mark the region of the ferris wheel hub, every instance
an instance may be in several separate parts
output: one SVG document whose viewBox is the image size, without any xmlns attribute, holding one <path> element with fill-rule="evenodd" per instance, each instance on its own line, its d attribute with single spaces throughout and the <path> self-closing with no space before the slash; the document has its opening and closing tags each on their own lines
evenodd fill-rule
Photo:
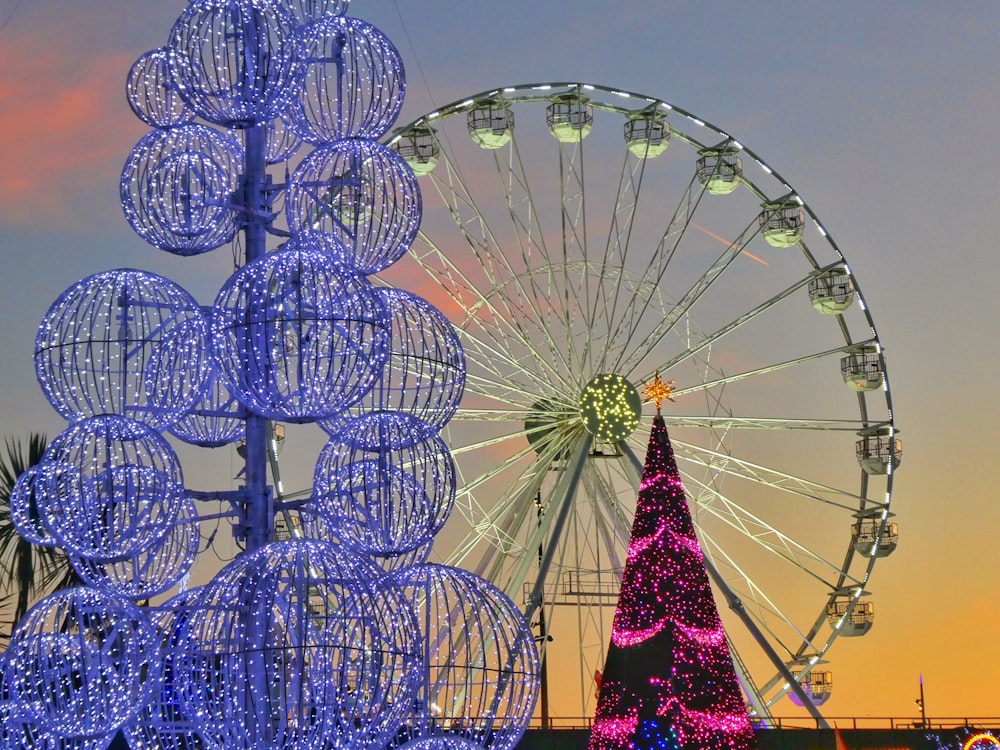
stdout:
<svg viewBox="0 0 1000 750">
<path fill-rule="evenodd" d="M 625 377 L 613 374 L 602 374 L 591 379 L 584 388 L 580 403 L 580 412 L 587 431 L 601 442 L 615 443 L 627 439 L 633 432 L 641 420 L 642 402 L 637 390 Z"/>
</svg>

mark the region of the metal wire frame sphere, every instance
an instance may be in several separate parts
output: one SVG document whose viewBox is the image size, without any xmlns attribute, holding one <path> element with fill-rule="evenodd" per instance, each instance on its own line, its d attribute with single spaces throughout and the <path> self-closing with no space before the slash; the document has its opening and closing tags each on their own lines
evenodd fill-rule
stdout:
<svg viewBox="0 0 1000 750">
<path fill-rule="evenodd" d="M 158 688 L 156 672 L 147 668 L 160 659 L 157 634 L 138 607 L 105 591 L 84 587 L 60 590 L 38 602 L 26 615 L 13 633 L 7 655 L 12 699 L 33 716 L 42 729 L 66 737 L 103 739 L 132 718 Z"/>
<path fill-rule="evenodd" d="M 232 200 L 243 170 L 244 150 L 239 140 L 208 126 L 192 123 L 164 130 L 154 130 L 142 138 L 132 150 L 123 168 L 120 181 L 120 196 L 125 217 L 135 232 L 149 244 L 177 255 L 188 256 L 206 252 L 231 241 L 237 230 L 240 216 Z"/>
<path fill-rule="evenodd" d="M 237 558 L 200 591 L 173 633 L 173 678 L 182 709 L 213 736 L 223 736 L 227 748 L 283 748 L 287 750 L 316 750 L 329 747 L 383 747 L 411 705 L 418 678 L 415 616 L 400 589 L 367 560 L 350 554 L 345 548 L 318 541 L 296 539 L 274 543 Z"/>
<path fill-rule="evenodd" d="M 420 737 L 410 740 L 408 728 L 404 728 L 396 738 L 396 747 L 407 750 L 482 750 L 483 746 L 477 742 L 462 735 L 464 728 L 459 725 L 451 726 L 451 732 Z"/>
<path fill-rule="evenodd" d="M 11 490 L 9 501 L 11 519 L 20 536 L 34 544 L 44 547 L 56 547 L 58 542 L 43 522 L 38 509 L 37 494 L 43 486 L 53 486 L 50 480 L 43 480 L 42 473 L 46 471 L 54 471 L 56 467 L 42 463 L 31 466 L 19 476 Z M 71 476 L 73 471 L 72 467 L 64 466 L 56 475 Z"/>
<path fill-rule="evenodd" d="M 152 273 L 130 269 L 117 269 L 88 276 L 62 293 L 45 314 L 35 339 L 34 361 L 36 376 L 51 406 L 70 422 L 101 414 L 118 414 L 160 428 L 175 422 L 195 404 L 210 370 L 207 322 L 195 300 L 174 282 Z"/>
<path fill-rule="evenodd" d="M 36 497 L 42 521 L 62 547 L 72 554 L 103 562 L 121 561 L 139 554 L 161 540 L 173 527 L 184 509 L 185 495 L 182 472 L 174 451 L 161 435 L 145 425 L 119 416 L 95 416 L 74 424 L 58 435 L 48 447 L 42 463 L 55 467 L 51 472 L 44 471 Z M 64 476 L 58 468 L 68 465 L 72 471 Z"/>
<path fill-rule="evenodd" d="M 414 172 L 395 151 L 375 141 L 359 138 L 346 138 L 316 149 L 303 160 L 290 178 L 286 203 L 286 218 L 291 230 L 317 242 L 340 263 L 366 275 L 385 269 L 405 254 L 419 231 L 422 206 L 420 192 Z"/>
<path fill-rule="evenodd" d="M 309 422 L 325 418 L 350 406 L 365 395 L 381 372 L 387 353 L 389 330 L 387 311 L 367 279 L 342 270 L 329 255 L 315 249 L 294 247 L 271 253 L 239 269 L 222 287 L 215 302 L 212 320 L 213 343 L 222 381 L 248 409 L 269 418 L 289 422 Z"/>
<path fill-rule="evenodd" d="M 304 82 L 299 95 L 287 111 L 289 122 L 304 140 L 315 145 L 321 145 L 346 137 L 356 136 L 377 139 L 387 132 L 396 120 L 402 107 L 405 93 L 405 75 L 402 57 L 386 36 L 374 26 L 360 19 L 341 16 L 330 16 L 302 28 L 298 33 L 303 42 L 306 65 Z"/>
<path fill-rule="evenodd" d="M 175 53 L 171 47 L 163 47 L 150 51 L 139 57 L 130 69 L 126 83 L 126 97 L 130 107 L 135 115 L 144 122 L 155 128 L 166 128 L 179 126 L 192 121 L 195 115 L 170 80 L 169 71 L 169 57 Z"/>
<path fill-rule="evenodd" d="M 83 582 L 96 588 L 107 589 L 124 598 L 132 600 L 145 600 L 168 591 L 186 575 L 193 565 L 201 540 L 197 514 L 193 500 L 185 497 L 181 509 L 173 525 L 161 539 L 147 549 L 130 558 L 118 562 L 102 563 L 72 554 L 68 556 L 72 566 Z"/>
<path fill-rule="evenodd" d="M 328 525 L 324 515 L 318 512 L 314 498 L 310 498 L 304 505 L 295 512 L 296 533 L 303 538 L 342 544 L 337 535 Z M 365 555 L 383 571 L 390 572 L 426 562 L 432 550 L 434 539 L 430 539 L 422 545 L 408 552 L 380 554 L 371 554 Z"/>
<path fill-rule="evenodd" d="M 286 112 L 266 123 L 265 128 L 265 162 L 269 165 L 281 164 L 291 159 L 301 147 L 303 142 L 296 132 L 288 125 Z M 231 136 L 237 139 L 245 146 L 245 128 L 235 128 L 230 131 Z"/>
<path fill-rule="evenodd" d="M 245 409 L 218 376 L 217 369 L 214 362 L 201 398 L 191 410 L 168 428 L 169 432 L 182 441 L 201 447 L 219 447 L 236 442 L 245 436 Z"/>
<path fill-rule="evenodd" d="M 175 683 L 172 650 L 176 643 L 174 639 L 177 633 L 183 632 L 182 623 L 187 614 L 189 604 L 194 601 L 201 589 L 197 588 L 187 590 L 156 607 L 150 609 L 150 620 L 160 636 L 161 662 L 151 666 L 160 670 L 162 678 L 161 688 L 155 692 L 150 701 L 141 709 L 136 717 L 121 729 L 131 750 L 222 750 L 224 746 L 221 735 L 210 735 L 200 728 L 196 728 L 191 718 L 182 708 Z"/>
<path fill-rule="evenodd" d="M 174 84 L 192 109 L 206 121 L 224 126 L 250 126 L 271 120 L 282 113 L 302 86 L 301 42 L 295 37 L 296 21 L 279 0 L 192 0 L 174 24 L 168 42 L 178 53 L 171 58 L 170 73 Z"/>
<path fill-rule="evenodd" d="M 511 750 L 518 742 L 532 716 L 540 688 L 540 666 L 534 639 L 528 624 L 514 603 L 492 584 L 467 571 L 457 568 L 429 563 L 398 571 L 393 574 L 413 604 L 422 627 L 419 642 L 424 649 L 423 660 L 425 680 L 418 695 L 417 710 L 409 722 L 398 726 L 397 741 L 438 735 L 460 729 L 463 736 L 493 750 Z M 432 706 L 442 707 L 442 714 L 435 712 Z"/>
<path fill-rule="evenodd" d="M 114 738 L 110 735 L 98 738 L 67 738 L 47 730 L 32 719 L 13 697 L 9 686 L 14 678 L 7 667 L 7 659 L 0 659 L 0 750 L 24 750 L 28 747 L 32 750 L 105 750 Z"/>
<path fill-rule="evenodd" d="M 285 5 L 287 9 L 293 16 L 300 27 L 329 16 L 342 15 L 347 14 L 350 0 L 285 0 Z"/>
<path fill-rule="evenodd" d="M 5 714 L 10 712 L 0 707 L 0 750 L 24 750 L 28 748 L 32 750 L 107 750 L 113 739 L 113 735 L 101 738 L 65 738 L 59 735 L 45 730 L 34 722 L 25 722 L 9 718 Z"/>
<path fill-rule="evenodd" d="M 438 435 L 414 441 L 408 437 L 404 447 L 395 447 L 391 439 L 377 450 L 358 449 L 349 438 L 343 441 L 334 436 L 322 449 L 315 468 L 312 505 L 341 542 L 358 552 L 383 557 L 409 552 L 426 545 L 444 525 L 453 507 L 456 493 L 456 470 L 447 447 Z M 382 429 L 372 421 L 384 422 L 383 414 L 360 418 L 365 424 L 360 429 L 389 433 L 399 428 L 395 424 Z M 348 437 L 355 427 L 352 422 L 343 431 Z M 419 435 L 427 431 L 416 426 Z"/>
<path fill-rule="evenodd" d="M 390 316 L 391 327 L 389 353 L 380 378 L 364 398 L 345 412 L 330 420 L 323 420 L 319 425 L 331 435 L 340 431 L 349 419 L 376 412 L 389 411 L 410 415 L 432 431 L 438 431 L 451 419 L 461 399 L 466 379 L 466 363 L 462 346 L 454 327 L 436 307 L 417 295 L 401 289 L 378 287 L 376 291 L 385 304 Z"/>
</svg>

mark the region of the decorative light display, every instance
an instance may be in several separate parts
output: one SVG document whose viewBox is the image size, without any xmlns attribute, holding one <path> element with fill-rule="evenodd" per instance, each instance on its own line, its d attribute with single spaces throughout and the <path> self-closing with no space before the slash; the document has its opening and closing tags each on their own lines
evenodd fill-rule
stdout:
<svg viewBox="0 0 1000 750">
<path fill-rule="evenodd" d="M 418 643 L 423 650 L 421 667 L 424 675 L 417 697 L 417 709 L 396 731 L 396 741 L 399 746 L 415 738 L 457 733 L 493 750 L 511 750 L 520 739 L 533 712 L 540 688 L 540 666 L 533 634 L 516 605 L 492 584 L 467 571 L 442 565 L 426 564 L 399 570 L 394 574 L 415 608 L 422 629 Z"/>
<path fill-rule="evenodd" d="M 711 589 L 665 424 L 659 411 L 653 423 L 622 582 L 589 745 L 590 750 L 620 750 L 653 747 L 693 750 L 707 747 L 740 750 L 757 747 Z"/>
<path fill-rule="evenodd" d="M 231 197 L 238 187 L 244 149 L 239 141 L 228 135 L 205 125 L 193 123 L 164 130 L 154 130 L 142 138 L 132 150 L 122 171 L 120 182 L 120 196 L 125 217 L 135 232 L 151 245 L 184 257 L 208 251 L 232 240 L 237 229 L 239 216 Z"/>
<path fill-rule="evenodd" d="M 264 159 L 266 164 L 270 165 L 281 164 L 291 159 L 299 150 L 303 144 L 302 140 L 288 124 L 287 114 L 283 114 L 266 124 L 266 142 Z M 241 143 L 245 143 L 246 129 L 236 128 L 230 131 L 233 137 L 240 139 Z"/>
<path fill-rule="evenodd" d="M 197 513 L 192 500 L 185 498 L 181 510 L 173 525 L 163 537 L 152 546 L 136 555 L 120 562 L 103 563 L 73 555 L 68 556 L 72 566 L 83 582 L 95 587 L 109 589 L 126 599 L 145 600 L 169 590 L 185 576 L 193 564 L 201 541 L 197 519 Z"/>
<path fill-rule="evenodd" d="M 279 0 L 192 0 L 176 22 L 170 34 L 170 46 L 178 52 L 170 58 L 171 79 L 181 95 L 198 115 L 209 122 L 226 126 L 248 126 L 269 121 L 281 114 L 301 88 L 303 70 L 300 43 L 294 33 L 297 27 L 295 20 Z"/>
<path fill-rule="evenodd" d="M 439 432 L 455 412 L 465 384 L 465 358 L 453 326 L 432 305 L 407 291 L 375 288 L 366 275 L 385 269 L 407 252 L 420 226 L 421 198 L 414 173 L 399 154 L 377 142 L 400 113 L 405 85 L 402 58 L 379 30 L 345 14 L 349 0 L 188 0 L 164 47 L 141 55 L 129 72 L 125 93 L 135 115 L 154 128 L 133 149 L 121 173 L 120 194 L 126 219 L 145 242 L 179 256 L 197 255 L 242 237 L 243 265 L 223 284 L 209 313 L 172 282 L 140 271 L 116 270 L 86 278 L 59 297 L 40 326 L 34 360 L 43 391 L 70 426 L 52 442 L 41 464 L 19 480 L 11 499 L 17 528 L 35 543 L 61 547 L 87 585 L 43 599 L 23 620 L 0 664 L 0 749 L 103 750 L 120 729 L 134 750 L 324 750 L 412 745 L 415 750 L 512 750 L 531 716 L 539 688 L 539 662 L 530 628 L 514 604 L 491 585 L 469 573 L 424 562 L 455 500 L 456 469 Z M 315 498 L 296 508 L 267 485 L 269 420 L 320 422 L 333 434 L 317 465 Z M 178 459 L 159 431 L 204 448 L 240 442 L 244 484 L 232 491 L 186 491 Z M 157 605 L 156 599 L 184 586 L 200 543 L 200 520 L 230 516 L 244 551 L 207 584 Z M 279 506 L 306 537 L 271 543 Z M 290 179 L 288 163 L 305 142 L 312 147 Z M 197 501 L 229 503 L 220 513 L 200 514 Z M 278 185 L 268 167 L 283 164 L 286 182 Z M 289 231 L 273 226 L 283 203 Z M 269 252 L 268 236 L 280 236 L 281 249 Z"/>
<path fill-rule="evenodd" d="M 215 303 L 211 330 L 222 381 L 250 410 L 269 418 L 292 422 L 316 421 L 346 408 L 370 391 L 386 359 L 389 334 L 387 311 L 365 278 L 345 273 L 325 254 L 317 250 L 296 247 L 275 252 L 242 267 L 223 285 Z"/>
<path fill-rule="evenodd" d="M 347 12 L 350 0 L 286 0 L 285 4 L 300 26 L 333 15 L 342 15 Z"/>
<path fill-rule="evenodd" d="M 414 173 L 402 157 L 390 148 L 375 141 L 361 138 L 344 138 L 316 149 L 302 161 L 290 178 L 286 204 L 286 217 L 292 231 L 308 237 L 342 264 L 364 274 L 371 274 L 385 269 L 405 254 L 416 236 L 421 216 L 421 197 Z"/>
<path fill-rule="evenodd" d="M 409 438 L 399 441 L 390 436 L 374 449 L 364 449 L 351 440 L 355 435 L 397 433 L 410 427 L 410 421 L 389 420 L 395 415 L 378 414 L 356 420 L 359 424 L 349 423 L 343 430 L 344 442 L 334 437 L 324 447 L 315 468 L 313 497 L 311 503 L 340 542 L 364 554 L 386 557 L 412 551 L 427 544 L 443 526 L 453 506 L 456 492 L 456 474 L 454 464 L 443 440 L 435 435 L 418 440 Z M 418 426 L 414 429 L 418 435 L 426 435 L 428 431 Z"/>
<path fill-rule="evenodd" d="M 44 547 L 54 547 L 58 544 L 44 522 L 38 508 L 37 494 L 41 488 L 51 492 L 62 492 L 60 481 L 70 481 L 69 487 L 74 486 L 70 478 L 75 470 L 66 464 L 60 467 L 49 464 L 37 464 L 30 467 L 18 477 L 11 491 L 9 502 L 12 520 L 20 536 L 32 543 Z M 42 472 L 49 472 L 54 475 L 47 479 L 41 477 Z"/>
<path fill-rule="evenodd" d="M 196 301 L 175 283 L 151 273 L 122 268 L 89 276 L 66 290 L 46 312 L 36 337 L 34 359 L 36 374 L 45 395 L 54 408 L 69 421 L 104 414 L 117 414 L 159 428 L 175 422 L 194 405 L 211 369 L 207 343 L 207 324 Z M 170 368 L 158 365 L 170 361 Z"/>
<path fill-rule="evenodd" d="M 411 750 L 481 750 L 482 745 L 462 735 L 463 729 L 462 725 L 453 725 L 451 733 L 429 735 L 406 741 L 401 747 Z M 400 741 L 408 737 L 408 732 L 405 728 L 396 740 Z"/>
<path fill-rule="evenodd" d="M 299 98 L 292 105 L 290 121 L 304 140 L 318 146 L 344 137 L 359 136 L 374 139 L 386 133 L 395 121 L 402 107 L 405 90 L 405 75 L 401 56 L 385 35 L 373 26 L 359 19 L 340 16 L 331 16 L 301 29 L 307 64 L 304 83 Z"/>
<path fill-rule="evenodd" d="M 333 420 L 321 422 L 321 426 L 331 434 L 337 433 L 350 418 L 381 411 L 390 411 L 409 415 L 432 430 L 439 430 L 450 420 L 458 406 L 464 389 L 466 373 L 464 354 L 454 326 L 433 306 L 415 294 L 395 288 L 377 288 L 376 292 L 385 304 L 390 317 L 389 351 L 381 376 L 370 391 L 356 404 Z"/>
<path fill-rule="evenodd" d="M 171 530 L 182 509 L 185 497 L 181 468 L 173 450 L 160 434 L 140 423 L 117 416 L 97 416 L 72 425 L 53 440 L 46 452 L 42 463 L 59 467 L 67 465 L 73 469 L 69 477 L 57 471 L 43 471 L 36 501 L 46 525 L 60 545 L 73 554 L 99 561 L 118 561 L 134 556 L 154 545 Z"/>
<path fill-rule="evenodd" d="M 223 570 L 186 605 L 186 618 L 174 620 L 172 660 L 173 683 L 185 712 L 211 733 L 223 737 L 227 748 L 282 748 L 310 750 L 328 747 L 384 745 L 412 705 L 419 678 L 415 618 L 401 590 L 369 561 L 352 555 L 342 547 L 319 541 L 297 539 L 274 543 L 240 557 Z"/>
<path fill-rule="evenodd" d="M 218 377 L 216 368 L 213 366 L 201 398 L 186 415 L 169 427 L 170 433 L 185 442 L 202 447 L 218 447 L 236 442 L 245 436 L 245 409 Z"/>
<path fill-rule="evenodd" d="M 433 539 L 428 539 L 424 544 L 412 550 L 405 552 L 391 552 L 384 554 L 369 554 L 353 550 L 358 554 L 365 555 L 383 571 L 390 572 L 424 563 L 428 560 L 433 544 Z M 318 512 L 315 502 L 311 501 L 297 511 L 296 518 L 302 537 L 336 543 L 341 543 L 335 531 L 327 523 L 326 516 Z"/>
<path fill-rule="evenodd" d="M 0 706 L 0 749 L 5 750 L 24 750 L 28 748 L 32 750 L 107 750 L 114 736 L 99 738 L 66 738 L 54 733 L 46 731 L 37 724 L 29 721 L 22 721 L 9 716 L 10 710 Z"/>
<path fill-rule="evenodd" d="M 150 700 L 139 712 L 136 717 L 121 729 L 131 750 L 220 750 L 223 746 L 222 735 L 210 735 L 196 725 L 180 704 L 180 697 L 176 688 L 173 651 L 176 644 L 177 633 L 182 633 L 189 603 L 194 602 L 201 589 L 188 589 L 150 611 L 150 620 L 159 635 L 162 658 L 158 664 L 149 665 L 151 669 L 157 669 L 160 674 L 159 689 L 155 691 Z"/>
<path fill-rule="evenodd" d="M 136 606 L 105 591 L 79 587 L 60 591 L 45 598 L 32 608 L 14 631 L 6 654 L 10 693 L 45 731 L 72 738 L 102 738 L 112 733 L 135 715 L 158 687 L 154 672 L 147 665 L 158 663 L 160 656 L 156 632 Z"/>
<path fill-rule="evenodd" d="M 195 116 L 170 80 L 169 67 L 169 57 L 175 53 L 170 47 L 163 47 L 148 52 L 137 59 L 130 70 L 126 84 L 126 96 L 133 113 L 144 122 L 155 128 L 170 128 L 185 124 L 193 120 Z"/>
<path fill-rule="evenodd" d="M 612 443 L 624 440 L 635 430 L 641 418 L 642 402 L 634 386 L 621 376 L 612 374 L 605 374 L 594 377 L 585 387 L 581 397 L 580 411 L 588 432 L 601 441 Z"/>
</svg>

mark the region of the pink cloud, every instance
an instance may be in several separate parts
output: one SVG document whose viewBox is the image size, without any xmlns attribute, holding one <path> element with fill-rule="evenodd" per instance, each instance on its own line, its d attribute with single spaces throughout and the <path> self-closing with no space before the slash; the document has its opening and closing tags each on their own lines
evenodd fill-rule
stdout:
<svg viewBox="0 0 1000 750">
<path fill-rule="evenodd" d="M 64 224 L 78 226 L 81 215 L 95 191 L 103 195 L 116 184 L 124 158 L 146 127 L 130 113 L 124 95 L 124 81 L 132 61 L 124 54 L 70 58 L 40 54 L 30 39 L 20 38 L 0 48 L 0 70 L 8 71 L 0 84 L 0 149 L 4 163 L 0 178 L 0 221 L 9 224 Z M 117 211 L 116 205 L 109 205 L 108 212 Z"/>
</svg>

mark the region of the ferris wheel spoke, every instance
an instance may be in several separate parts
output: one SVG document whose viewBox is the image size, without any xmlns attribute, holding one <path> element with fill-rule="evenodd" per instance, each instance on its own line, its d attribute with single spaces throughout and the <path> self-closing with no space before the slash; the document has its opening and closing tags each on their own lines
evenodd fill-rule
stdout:
<svg viewBox="0 0 1000 750">
<path fill-rule="evenodd" d="M 705 192 L 703 187 L 697 187 L 697 176 L 693 175 L 680 198 L 667 226 L 660 236 L 656 248 L 640 277 L 640 285 L 648 285 L 656 289 L 660 288 L 666 276 L 669 267 L 691 223 L 693 215 Z M 623 339 L 630 342 L 641 322 L 649 310 L 653 295 L 626 295 L 624 300 L 627 312 L 619 311 L 618 306 L 621 291 L 620 286 L 615 292 L 614 302 L 611 307 L 608 325 L 611 331 L 611 320 L 616 321 L 613 333 L 608 337 L 608 341 Z M 613 369 L 618 369 L 621 365 L 620 359 Z M 610 353 L 605 346 L 604 358 Z M 639 362 L 646 355 L 638 356 Z"/>
<path fill-rule="evenodd" d="M 843 420 L 805 419 L 736 417 L 724 416 L 666 416 L 665 421 L 670 427 L 697 428 L 716 430 L 748 429 L 753 430 L 825 430 L 844 431 L 855 433 L 868 425 L 861 419 Z"/>
<path fill-rule="evenodd" d="M 705 335 L 696 343 L 690 345 L 672 359 L 665 361 L 658 371 L 668 373 L 670 369 L 678 366 L 742 327 L 764 313 L 771 309 L 803 288 L 817 274 L 813 273 L 797 281 L 782 291 L 713 332 Z M 644 382 L 652 377 L 654 373 L 650 372 L 645 374 L 638 382 Z M 829 270 L 836 264 L 818 270 L 817 273 Z"/>
<path fill-rule="evenodd" d="M 716 451 L 674 439 L 673 443 L 678 458 L 696 465 L 704 466 L 716 471 L 763 486 L 789 493 L 795 496 L 841 509 L 847 513 L 854 513 L 863 499 L 855 493 L 818 483 Z"/>
<path fill-rule="evenodd" d="M 834 563 L 814 550 L 810 549 L 748 510 L 717 489 L 692 477 L 687 477 L 688 484 L 700 488 L 698 509 L 700 513 L 709 513 L 728 526 L 738 531 L 755 545 L 776 556 L 824 584 L 830 591 L 838 588 L 839 584 L 824 577 L 822 572 L 832 572 L 838 578 L 842 573 L 840 561 Z"/>
<path fill-rule="evenodd" d="M 801 642 L 808 642 L 808 638 L 782 610 L 766 592 L 766 588 L 755 581 L 754 577 L 726 550 L 725 546 L 717 542 L 711 534 L 702 531 L 699 536 L 706 549 L 706 554 L 711 556 L 713 560 L 724 562 L 729 574 L 725 578 L 729 584 L 737 583 L 736 589 L 744 606 L 758 625 L 769 634 L 775 643 L 779 644 L 786 658 L 792 658 L 800 648 L 786 643 L 787 634 L 779 633 L 775 626 L 779 622 L 788 628 L 788 632 Z M 749 597 L 750 601 L 746 601 L 743 597 Z"/>
<path fill-rule="evenodd" d="M 627 260 L 633 225 L 635 220 L 643 173 L 646 159 L 630 158 L 630 153 L 626 148 L 610 229 L 600 265 L 602 272 L 610 266 L 625 267 Z M 605 330 L 612 331 L 622 285 L 611 285 L 611 300 L 606 299 L 608 290 L 605 286 L 601 284 L 588 307 L 588 329 L 596 330 L 598 313 L 603 312 Z M 605 338 L 602 352 L 596 359 L 599 368 L 603 369 L 611 336 Z"/>
<path fill-rule="evenodd" d="M 522 553 L 525 547 L 511 531 L 522 523 L 523 512 L 527 505 L 526 496 L 533 503 L 546 472 L 532 470 L 535 465 L 552 465 L 560 454 L 564 453 L 572 438 L 567 437 L 561 440 L 552 440 L 536 457 L 534 447 L 527 446 L 511 453 L 505 465 L 498 465 L 473 478 L 463 481 L 456 498 L 456 507 L 465 517 L 471 528 L 449 559 L 450 564 L 460 564 L 485 540 L 492 541 L 491 547 L 503 554 Z M 452 449 L 453 456 L 461 457 L 463 453 L 477 453 L 484 448 L 491 448 L 509 441 L 519 441 L 522 433 L 512 432 L 507 434 Z M 476 500 L 476 492 L 499 479 L 503 479 L 508 488 L 489 508 L 485 507 Z M 530 462 L 516 480 L 510 481 L 508 468 L 526 462 Z M 492 565 L 494 552 L 486 551 L 487 565 Z"/>
<path fill-rule="evenodd" d="M 652 332 L 633 353 L 616 367 L 617 371 L 630 375 L 642 360 L 651 355 L 660 339 L 668 334 L 682 317 L 689 314 L 694 306 L 737 257 L 743 253 L 743 247 L 759 230 L 755 222 L 744 229 L 741 233 L 725 250 L 702 276 L 697 279 L 664 319 L 658 323 Z M 634 335 L 638 332 L 634 330 L 629 333 Z"/>
<path fill-rule="evenodd" d="M 844 355 L 845 347 L 838 348 L 812 353 L 781 362 L 750 370 L 740 373 L 676 390 L 673 395 L 678 397 L 692 393 L 709 390 L 754 377 L 769 374 L 781 370 L 824 358 Z M 873 344 L 875 340 L 869 340 L 861 344 Z"/>
<path fill-rule="evenodd" d="M 502 361 L 516 363 L 518 358 L 513 352 L 511 342 L 515 342 L 520 350 L 533 359 L 533 367 L 527 370 L 545 372 L 548 378 L 558 378 L 560 370 L 557 366 L 563 357 L 548 330 L 528 331 L 523 326 L 523 321 L 533 319 L 533 312 L 513 307 L 510 302 L 511 296 L 497 293 L 499 288 L 491 285 L 489 292 L 483 293 L 469 277 L 446 258 L 439 248 L 423 236 L 422 242 L 430 251 L 415 252 L 412 256 L 430 275 L 438 280 L 465 315 L 459 326 L 460 333 L 473 339 L 475 344 L 501 356 Z M 548 342 L 548 357 L 542 355 L 543 351 L 534 340 L 534 333 Z M 480 329 L 483 335 L 476 336 L 470 331 L 474 327 Z M 491 360 L 485 357 L 478 361 L 482 364 Z M 485 346 L 486 339 L 495 343 Z M 526 298 L 523 294 L 520 301 Z"/>
<path fill-rule="evenodd" d="M 559 142 L 560 202 L 560 257 L 547 257 L 547 266 L 555 271 L 553 280 L 558 301 L 562 306 L 556 306 L 556 313 L 562 326 L 563 337 L 567 346 L 567 365 L 578 369 L 586 359 L 586 353 L 576 351 L 577 337 L 574 333 L 574 321 L 590 321 L 589 311 L 591 304 L 591 289 L 584 276 L 576 286 L 573 268 L 583 268 L 588 258 L 588 243 L 585 208 L 584 167 L 584 140 L 580 138 L 570 143 Z"/>
<path fill-rule="evenodd" d="M 545 298 L 524 287 L 525 280 L 511 264 L 509 255 L 475 202 L 457 165 L 445 154 L 447 182 L 434 178 L 436 190 L 448 207 L 453 219 L 475 256 L 481 271 L 486 274 L 488 295 L 481 295 L 484 302 L 489 295 L 491 309 L 494 304 L 493 299 L 499 296 L 503 314 L 494 318 L 517 330 L 520 342 L 527 344 L 533 339 L 520 327 L 523 320 L 539 320 L 543 316 L 538 301 Z M 494 162 L 504 192 L 512 230 L 523 261 L 528 269 L 532 249 L 540 251 L 544 259 L 548 257 L 544 234 L 536 222 L 537 214 L 520 158 L 516 138 L 512 138 L 507 166 L 494 153 Z M 531 332 L 546 338 L 551 358 L 559 363 L 565 356 L 548 330 Z M 508 303 L 513 300 L 528 309 L 512 309 Z M 516 289 L 517 293 L 494 294 L 509 287 Z M 517 212 L 521 205 L 527 206 L 527 218 Z M 515 196 L 515 185 L 523 192 Z M 476 308 L 465 306 L 470 311 Z"/>
<path fill-rule="evenodd" d="M 502 363 L 516 369 L 518 374 L 533 381 L 542 393 L 554 383 L 566 384 L 564 373 L 555 367 L 555 363 L 539 355 L 527 332 L 516 327 L 510 327 L 507 318 L 522 319 L 522 315 L 511 313 L 509 307 L 500 310 L 494 303 L 501 298 L 497 295 L 481 293 L 469 277 L 447 258 L 430 238 L 422 237 L 422 250 L 412 252 L 410 257 L 434 279 L 466 316 L 459 330 L 465 346 L 471 354 L 482 353 L 474 359 L 478 367 L 492 369 L 499 380 L 507 379 L 511 373 L 501 373 L 497 368 Z M 523 353 L 520 358 L 512 351 L 511 336 Z M 530 353 L 533 367 L 526 367 L 522 357 Z M 482 332 L 478 335 L 471 330 L 473 326 Z M 547 335 L 548 331 L 539 331 Z"/>
</svg>

